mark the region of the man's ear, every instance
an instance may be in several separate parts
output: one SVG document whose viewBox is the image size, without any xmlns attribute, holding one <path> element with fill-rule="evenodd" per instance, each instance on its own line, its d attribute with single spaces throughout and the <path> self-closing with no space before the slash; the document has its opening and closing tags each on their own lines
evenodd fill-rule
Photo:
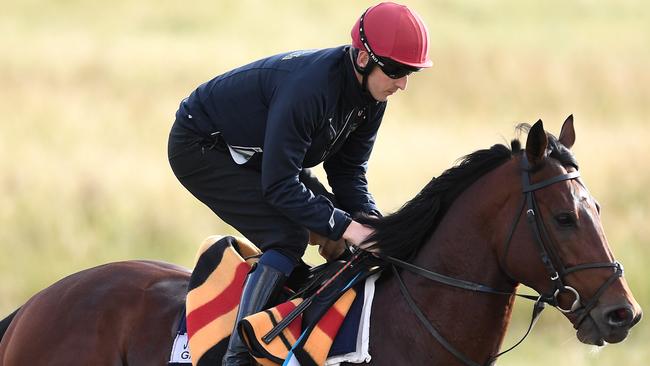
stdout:
<svg viewBox="0 0 650 366">
<path fill-rule="evenodd" d="M 362 67 L 360 68 L 364 68 L 368 65 L 369 59 L 369 54 L 364 50 L 359 50 L 356 61 L 358 66 Z"/>
</svg>

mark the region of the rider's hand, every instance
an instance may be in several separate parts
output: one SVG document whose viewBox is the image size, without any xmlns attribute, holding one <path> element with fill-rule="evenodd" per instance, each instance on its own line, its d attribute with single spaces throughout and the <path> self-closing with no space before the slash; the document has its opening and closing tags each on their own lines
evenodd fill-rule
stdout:
<svg viewBox="0 0 650 366">
<path fill-rule="evenodd" d="M 350 224 L 347 228 L 343 234 L 342 238 L 346 240 L 348 244 L 353 245 L 365 250 L 369 250 L 369 247 L 374 243 L 368 243 L 362 244 L 368 237 L 374 233 L 373 229 L 367 226 L 361 224 L 356 221 L 352 220 Z"/>
<path fill-rule="evenodd" d="M 329 262 L 338 259 L 343 253 L 347 248 L 346 244 L 344 239 L 342 238 L 336 241 L 331 240 L 314 232 L 310 232 L 309 241 L 309 245 L 318 245 L 319 247 L 318 251 L 321 256 L 325 258 Z"/>
</svg>

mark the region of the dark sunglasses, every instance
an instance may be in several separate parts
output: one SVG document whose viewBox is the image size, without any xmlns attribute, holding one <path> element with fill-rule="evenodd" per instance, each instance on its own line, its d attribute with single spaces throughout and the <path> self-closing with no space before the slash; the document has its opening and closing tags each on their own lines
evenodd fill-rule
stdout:
<svg viewBox="0 0 650 366">
<path fill-rule="evenodd" d="M 378 57 L 379 61 L 380 62 L 372 61 L 377 63 L 381 69 L 389 78 L 394 79 L 399 79 L 406 76 L 410 75 L 411 73 L 419 71 L 420 69 L 399 63 L 387 58 Z"/>
<path fill-rule="evenodd" d="M 367 10 L 365 11 L 360 18 L 359 27 L 360 40 L 368 53 L 371 60 L 380 67 L 383 72 L 391 79 L 399 79 L 409 75 L 420 70 L 420 68 L 418 68 L 402 64 L 388 58 L 377 56 L 372 50 L 368 42 L 364 29 L 364 20 Z"/>
</svg>

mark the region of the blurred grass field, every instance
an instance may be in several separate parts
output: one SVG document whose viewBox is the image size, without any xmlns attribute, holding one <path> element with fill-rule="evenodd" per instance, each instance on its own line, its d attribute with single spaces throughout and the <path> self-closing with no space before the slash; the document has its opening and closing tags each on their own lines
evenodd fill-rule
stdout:
<svg viewBox="0 0 650 366">
<path fill-rule="evenodd" d="M 350 26 L 371 2 L 291 1 L 137 1 L 23 0 L 4 3 L 0 18 L 0 286 L 0 315 L 9 313 L 37 291 L 72 272 L 111 261 L 138 258 L 160 259 L 190 267 L 197 246 L 206 235 L 233 232 L 183 189 L 168 168 L 165 144 L 177 105 L 195 86 L 226 70 L 267 55 L 295 49 L 328 47 L 348 43 Z M 602 218 L 614 253 L 625 266 L 627 279 L 639 303 L 647 309 L 650 299 L 649 270 L 650 200 L 646 190 L 650 182 L 648 131 L 650 108 L 650 4 L 642 1 L 423 1 L 408 1 L 430 27 L 434 67 L 410 78 L 407 92 L 393 96 L 371 161 L 369 175 L 371 188 L 382 210 L 392 212 L 463 154 L 514 138 L 514 124 L 544 119 L 546 128 L 557 134 L 566 115 L 575 114 L 577 133 L 576 152 L 585 180 L 603 208 Z M 597 349 L 578 343 L 570 324 L 557 311 L 548 309 L 532 335 L 520 348 L 501 359 L 499 365 L 646 365 L 650 361 L 648 321 L 642 321 L 623 344 Z M 518 304 L 506 343 L 510 343 L 525 330 L 530 304 Z"/>
</svg>

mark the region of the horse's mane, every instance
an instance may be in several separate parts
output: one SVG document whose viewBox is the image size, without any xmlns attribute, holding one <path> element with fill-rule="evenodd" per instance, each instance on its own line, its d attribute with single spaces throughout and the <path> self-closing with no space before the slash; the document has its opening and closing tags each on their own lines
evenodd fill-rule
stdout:
<svg viewBox="0 0 650 366">
<path fill-rule="evenodd" d="M 487 149 L 478 150 L 459 159 L 456 165 L 444 171 L 441 176 L 432 178 L 428 184 L 412 199 L 403 205 L 398 211 L 383 217 L 362 216 L 356 219 L 361 223 L 372 227 L 376 232 L 366 241 L 374 242 L 373 247 L 377 248 L 383 254 L 402 259 L 410 259 L 415 255 L 422 244 L 432 235 L 442 218 L 456 198 L 467 188 L 486 173 L 501 165 L 512 158 L 514 154 L 521 152 L 521 142 L 517 139 L 512 139 L 510 148 L 502 144 L 497 144 Z M 552 135 L 547 133 L 549 156 L 558 160 L 564 165 L 578 166 L 574 156 L 570 150 L 564 146 Z M 530 125 L 526 124 L 521 124 L 516 127 L 519 132 L 528 132 Z"/>
</svg>

